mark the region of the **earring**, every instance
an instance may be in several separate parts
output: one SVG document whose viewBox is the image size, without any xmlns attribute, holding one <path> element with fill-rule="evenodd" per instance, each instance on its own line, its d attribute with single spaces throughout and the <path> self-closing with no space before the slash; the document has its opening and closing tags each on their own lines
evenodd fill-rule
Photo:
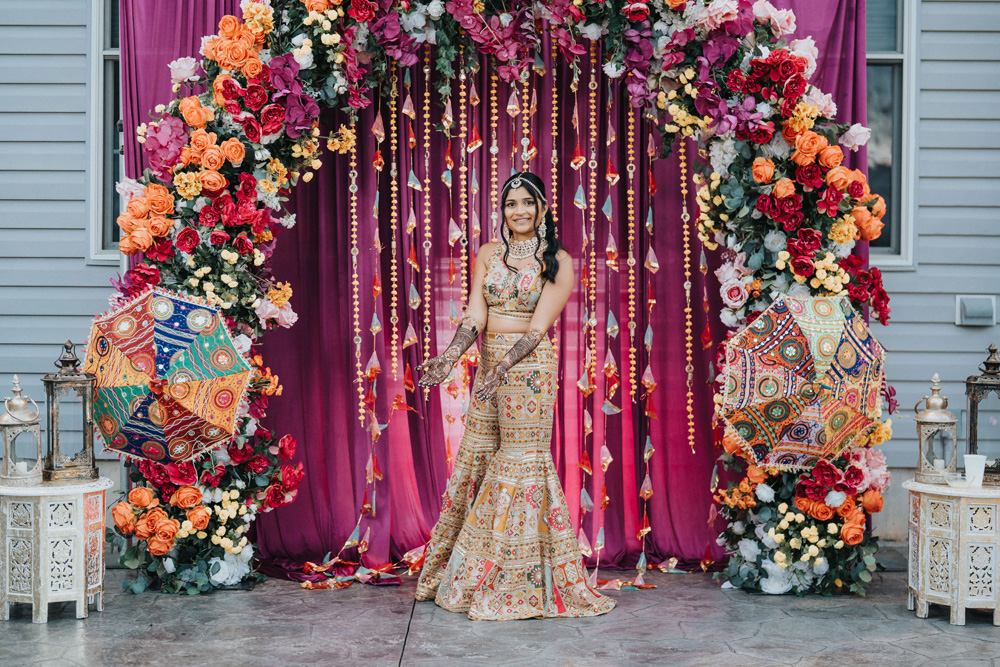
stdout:
<svg viewBox="0 0 1000 667">
<path fill-rule="evenodd" d="M 510 242 L 510 232 L 509 227 L 505 221 L 501 227 L 501 233 L 504 240 L 509 244 Z"/>
</svg>

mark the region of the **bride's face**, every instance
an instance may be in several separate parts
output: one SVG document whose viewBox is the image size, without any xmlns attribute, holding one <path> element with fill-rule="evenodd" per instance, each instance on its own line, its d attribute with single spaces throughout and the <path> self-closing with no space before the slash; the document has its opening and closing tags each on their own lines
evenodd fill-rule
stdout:
<svg viewBox="0 0 1000 667">
<path fill-rule="evenodd" d="M 529 188 L 522 186 L 508 191 L 504 206 L 504 218 L 514 240 L 529 240 L 535 236 L 535 230 L 547 209 L 544 203 L 540 203 Z"/>
</svg>

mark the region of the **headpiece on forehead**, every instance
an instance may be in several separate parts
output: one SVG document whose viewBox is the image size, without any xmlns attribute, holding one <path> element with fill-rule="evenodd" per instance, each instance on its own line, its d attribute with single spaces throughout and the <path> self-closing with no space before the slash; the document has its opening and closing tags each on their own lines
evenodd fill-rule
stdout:
<svg viewBox="0 0 1000 667">
<path fill-rule="evenodd" d="M 546 198 L 535 183 L 531 180 L 523 177 L 530 172 L 525 172 L 517 174 L 509 180 L 502 190 L 502 200 L 505 200 L 508 193 L 512 190 L 521 187 L 526 187 L 533 193 L 536 198 L 543 202 L 547 202 Z"/>
</svg>

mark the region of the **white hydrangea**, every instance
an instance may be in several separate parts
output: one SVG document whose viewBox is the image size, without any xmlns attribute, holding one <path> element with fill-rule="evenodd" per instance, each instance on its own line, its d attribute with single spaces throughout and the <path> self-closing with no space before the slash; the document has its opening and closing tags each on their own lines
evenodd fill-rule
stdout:
<svg viewBox="0 0 1000 667">
<path fill-rule="evenodd" d="M 445 3 L 441 0 L 432 0 L 427 6 L 427 11 L 431 18 L 435 20 L 439 19 L 443 15 L 446 10 Z"/>
<path fill-rule="evenodd" d="M 209 562 L 210 581 L 217 586 L 230 586 L 238 584 L 250 571 L 248 560 L 243 560 L 242 554 L 235 554 L 227 553 L 224 558 L 212 558 Z"/>
<path fill-rule="evenodd" d="M 845 244 L 834 244 L 833 253 L 837 258 L 844 258 L 851 254 L 852 251 L 856 244 L 856 240 L 852 239 Z"/>
<path fill-rule="evenodd" d="M 830 491 L 824 499 L 824 503 L 833 509 L 837 509 L 845 502 L 847 497 L 845 493 L 840 491 Z"/>
<path fill-rule="evenodd" d="M 620 77 L 625 71 L 625 67 L 622 65 L 609 60 L 603 67 L 605 74 L 612 79 Z"/>
<path fill-rule="evenodd" d="M 794 298 L 800 299 L 809 297 L 811 294 L 809 287 L 805 283 L 792 282 L 788 288 L 787 295 Z"/>
<path fill-rule="evenodd" d="M 728 133 L 712 143 L 709 152 L 710 163 L 714 171 L 719 173 L 724 178 L 729 177 L 728 167 L 735 159 L 738 153 L 735 144 L 736 143 L 731 133 Z"/>
<path fill-rule="evenodd" d="M 284 228 L 289 229 L 295 226 L 296 222 L 296 214 L 290 213 L 278 219 L 279 224 L 281 224 Z"/>
<path fill-rule="evenodd" d="M 734 533 L 738 535 L 743 535 L 746 529 L 746 525 L 741 521 L 736 521 L 730 526 L 730 530 Z"/>
<path fill-rule="evenodd" d="M 593 23 L 590 23 L 578 28 L 581 35 L 582 36 L 592 41 L 599 39 L 604 33 L 604 29 L 602 25 Z"/>
</svg>

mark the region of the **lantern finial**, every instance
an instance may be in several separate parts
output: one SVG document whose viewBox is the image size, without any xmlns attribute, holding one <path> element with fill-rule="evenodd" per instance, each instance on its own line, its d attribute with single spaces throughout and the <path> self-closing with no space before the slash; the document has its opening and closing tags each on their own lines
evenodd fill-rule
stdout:
<svg viewBox="0 0 1000 667">
<path fill-rule="evenodd" d="M 60 369 L 59 373 L 72 373 L 77 371 L 80 364 L 80 360 L 75 353 L 75 344 L 68 340 L 63 345 L 64 351 L 60 358 L 55 363 L 56 367 Z"/>
<path fill-rule="evenodd" d="M 991 344 L 988 348 L 989 355 L 985 362 L 978 367 L 983 373 L 984 376 L 996 377 L 1000 377 L 1000 356 L 998 356 L 998 349 L 996 344 Z"/>
</svg>

